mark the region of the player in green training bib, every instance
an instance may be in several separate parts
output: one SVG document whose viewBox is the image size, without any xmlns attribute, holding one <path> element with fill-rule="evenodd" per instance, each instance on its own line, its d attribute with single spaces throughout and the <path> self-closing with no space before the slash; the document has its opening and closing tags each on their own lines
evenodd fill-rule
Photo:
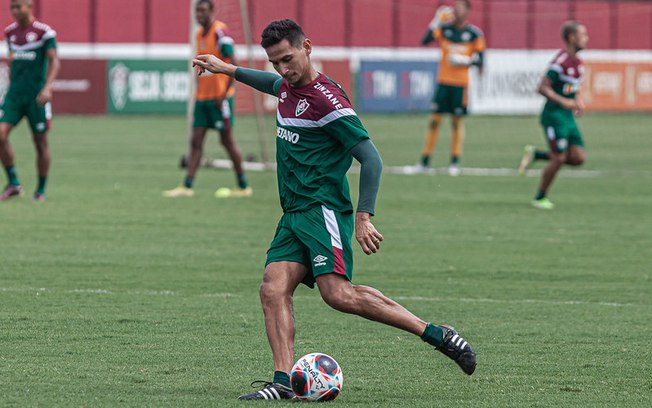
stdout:
<svg viewBox="0 0 652 408">
<path fill-rule="evenodd" d="M 542 112 L 540 120 L 549 146 L 549 151 L 537 151 L 533 145 L 527 145 L 519 166 L 519 172 L 523 175 L 531 163 L 536 160 L 547 160 L 548 164 L 544 169 L 536 196 L 532 203 L 535 208 L 551 210 L 555 206 L 547 197 L 547 193 L 557 173 L 564 164 L 575 166 L 581 165 L 585 161 L 584 144 L 583 139 L 575 120 L 575 116 L 582 116 L 584 109 L 584 103 L 580 93 L 580 88 L 584 72 L 584 66 L 577 53 L 585 48 L 589 38 L 585 26 L 575 21 L 567 21 L 562 27 L 562 34 L 565 44 L 565 48 L 558 52 L 543 78 L 539 87 L 539 91 L 547 100 Z"/>
<path fill-rule="evenodd" d="M 59 70 L 59 61 L 56 50 L 55 31 L 45 24 L 36 20 L 32 13 L 32 0 L 11 0 L 10 8 L 15 21 L 5 29 L 5 36 L 8 43 L 11 66 L 10 86 L 0 105 L 0 158 L 7 174 L 8 183 L 0 195 L 0 202 L 23 194 L 23 188 L 16 173 L 13 150 L 9 142 L 9 134 L 23 117 L 27 117 L 37 152 L 37 164 L 38 184 L 33 197 L 35 201 L 44 201 L 45 191 L 50 161 L 50 154 L 47 138 L 52 113 L 50 103 L 52 96 L 52 86 Z"/>
<path fill-rule="evenodd" d="M 452 327 L 431 324 L 419 318 L 374 288 L 352 284 L 353 260 L 351 237 L 353 232 L 364 253 L 370 255 L 378 251 L 383 237 L 371 223 L 382 169 L 380 156 L 342 88 L 328 76 L 315 70 L 311 63 L 312 43 L 293 20 L 279 20 L 271 23 L 263 30 L 261 44 L 274 68 L 281 75 L 233 66 L 212 55 L 198 55 L 192 63 L 201 70 L 232 76 L 237 80 L 278 98 L 276 139 L 278 188 L 283 214 L 269 249 L 260 294 L 265 317 L 265 325 L 272 352 L 275 370 L 273 380 L 259 391 L 239 396 L 245 400 L 294 399 L 289 379 L 289 373 L 294 363 L 294 325 L 292 299 L 294 291 L 302 281 L 312 288 L 316 282 L 324 302 L 338 311 L 354 314 L 401 329 L 418 336 L 452 359 L 469 375 L 475 370 L 476 358 L 472 347 Z M 354 214 L 346 174 L 354 158 L 361 164 L 359 200 Z"/>
</svg>

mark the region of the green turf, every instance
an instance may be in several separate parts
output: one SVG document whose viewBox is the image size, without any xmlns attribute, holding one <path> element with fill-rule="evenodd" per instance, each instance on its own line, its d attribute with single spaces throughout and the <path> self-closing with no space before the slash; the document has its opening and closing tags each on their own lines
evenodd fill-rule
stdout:
<svg viewBox="0 0 652 408">
<path fill-rule="evenodd" d="M 355 282 L 374 285 L 425 319 L 452 324 L 477 347 L 479 366 L 473 377 L 466 377 L 455 365 L 409 334 L 330 310 L 315 292 L 302 287 L 296 292 L 297 355 L 320 350 L 335 357 L 342 365 L 346 385 L 333 406 L 449 407 L 648 407 L 652 405 L 652 284 L 650 280 L 652 252 L 651 115 L 590 115 L 580 121 L 587 144 L 587 169 L 605 171 L 597 178 L 560 177 L 550 195 L 558 207 L 550 213 L 528 207 L 538 180 L 532 177 L 384 176 L 374 223 L 385 237 L 381 252 L 368 258 L 356 247 Z M 0 406 L 112 407 L 117 406 L 243 406 L 233 399 L 255 379 L 271 379 L 271 360 L 257 294 L 266 249 L 280 215 L 274 173 L 249 173 L 255 196 L 242 200 L 216 200 L 211 196 L 216 187 L 235 185 L 231 171 L 200 170 L 194 199 L 163 199 L 160 191 L 180 184 L 183 174 L 175 165 L 185 146 L 183 117 L 126 116 L 122 117 L 58 117 L 51 136 L 53 163 L 47 203 L 35 204 L 27 197 L 0 204 Z M 525 143 L 544 143 L 535 117 L 469 117 L 464 167 L 515 167 Z M 418 161 L 427 116 L 367 116 L 363 118 L 388 166 L 408 165 Z M 18 172 L 29 194 L 35 189 L 34 154 L 24 123 L 12 135 Z M 254 120 L 240 116 L 237 131 L 245 155 L 259 152 Z M 446 165 L 449 135 L 446 123 L 435 159 L 435 166 Z M 225 157 L 214 136 L 207 143 L 208 156 Z M 357 189 L 357 175 L 351 175 L 352 186 Z"/>
</svg>

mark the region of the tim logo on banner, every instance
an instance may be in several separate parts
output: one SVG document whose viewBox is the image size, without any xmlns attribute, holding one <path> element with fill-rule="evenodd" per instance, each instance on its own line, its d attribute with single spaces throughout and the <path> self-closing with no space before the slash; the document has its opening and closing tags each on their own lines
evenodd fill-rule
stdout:
<svg viewBox="0 0 652 408">
<path fill-rule="evenodd" d="M 360 67 L 358 83 L 360 84 L 359 95 L 359 105 L 358 109 L 362 112 L 424 112 L 430 109 L 434 90 L 436 73 L 438 69 L 438 63 L 427 61 L 368 61 L 362 60 Z"/>
</svg>

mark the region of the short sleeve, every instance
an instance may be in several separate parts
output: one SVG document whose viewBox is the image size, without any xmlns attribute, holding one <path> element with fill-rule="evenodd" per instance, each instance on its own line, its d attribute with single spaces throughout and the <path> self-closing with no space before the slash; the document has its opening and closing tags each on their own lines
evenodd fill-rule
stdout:
<svg viewBox="0 0 652 408">
<path fill-rule="evenodd" d="M 217 44 L 220 51 L 223 57 L 228 58 L 232 57 L 234 54 L 234 41 L 226 28 L 218 28 L 216 31 L 217 40 Z"/>
<path fill-rule="evenodd" d="M 345 109 L 343 110 L 332 111 L 331 115 L 341 115 L 336 119 L 323 126 L 323 128 L 329 135 L 337 140 L 343 145 L 346 150 L 349 150 L 365 139 L 369 139 L 368 133 L 361 121 L 352 109 Z M 352 111 L 350 112 L 344 112 L 342 111 Z"/>
</svg>

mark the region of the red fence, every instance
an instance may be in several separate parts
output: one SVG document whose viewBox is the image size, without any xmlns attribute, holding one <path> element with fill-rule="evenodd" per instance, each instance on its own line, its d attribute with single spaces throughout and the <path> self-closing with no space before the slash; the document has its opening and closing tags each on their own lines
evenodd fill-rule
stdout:
<svg viewBox="0 0 652 408">
<path fill-rule="evenodd" d="M 652 1 L 580 0 L 472 0 L 471 21 L 484 30 L 490 48 L 543 49 L 560 47 L 559 28 L 564 19 L 575 18 L 586 24 L 591 36 L 590 49 L 652 49 Z M 298 21 L 316 44 L 326 46 L 417 47 L 424 30 L 439 4 L 452 4 L 450 0 L 248 0 L 248 7 L 254 39 L 257 39 L 263 27 L 271 20 L 281 18 L 292 18 Z M 33 0 L 36 15 L 57 30 L 59 42 L 94 43 L 188 43 L 190 0 Z M 229 24 L 238 43 L 244 42 L 239 5 L 239 0 L 215 0 L 217 16 Z M 8 25 L 12 20 L 9 11 L 9 0 L 0 0 L 0 24 Z"/>
</svg>

